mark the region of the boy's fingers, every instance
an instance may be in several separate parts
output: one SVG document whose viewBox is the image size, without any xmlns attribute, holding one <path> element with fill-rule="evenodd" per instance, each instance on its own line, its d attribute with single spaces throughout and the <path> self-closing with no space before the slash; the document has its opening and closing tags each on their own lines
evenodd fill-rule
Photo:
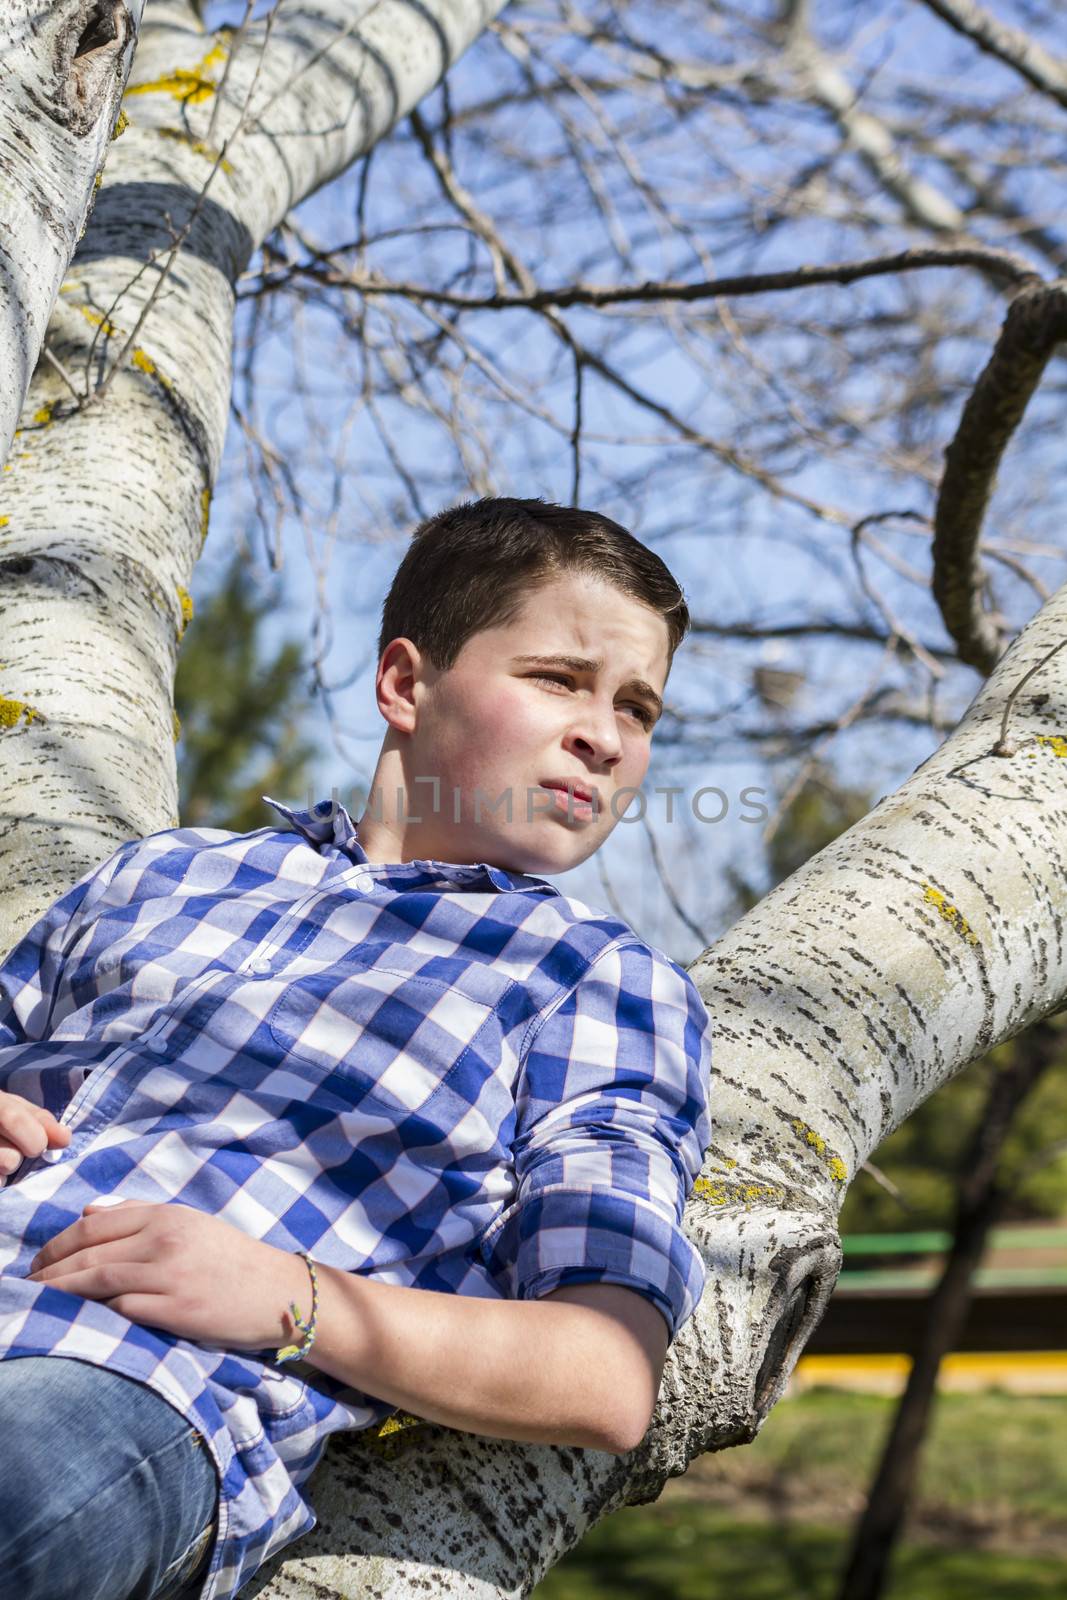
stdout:
<svg viewBox="0 0 1067 1600">
<path fill-rule="evenodd" d="M 124 1271 L 130 1266 L 152 1268 L 160 1282 L 156 1286 L 159 1292 L 164 1292 L 166 1285 L 162 1280 L 162 1269 L 153 1259 L 153 1253 L 149 1244 L 142 1240 L 127 1236 L 109 1240 L 82 1241 L 79 1247 L 49 1258 L 47 1246 L 31 1262 L 29 1276 L 41 1281 L 93 1269 L 106 1273 Z M 142 1287 L 140 1279 L 137 1286 Z"/>
<path fill-rule="evenodd" d="M 37 1109 L 26 1103 L 13 1106 L 5 1105 L 0 1116 L 0 1135 L 5 1145 L 13 1146 L 23 1156 L 39 1156 L 48 1145 L 48 1135 L 43 1125 L 33 1113 Z"/>
<path fill-rule="evenodd" d="M 39 1268 L 27 1276 L 27 1281 L 53 1283 L 66 1291 L 96 1300 L 103 1300 L 133 1291 L 149 1292 L 162 1295 L 165 1288 L 160 1284 L 158 1268 L 152 1262 L 137 1262 L 117 1258 L 97 1260 L 87 1265 L 78 1260 L 60 1263 L 51 1269 Z"/>
<path fill-rule="evenodd" d="M 51 1111 L 34 1105 L 18 1096 L 0 1093 L 0 1178 L 11 1177 L 27 1157 L 38 1157 L 48 1148 L 65 1148 L 70 1144 L 72 1136 L 70 1128 L 60 1123 Z"/>
<path fill-rule="evenodd" d="M 70 1128 L 57 1120 L 53 1113 L 44 1108 L 32 1107 L 33 1112 L 46 1134 L 49 1146 L 64 1145 L 68 1144 L 72 1136 Z"/>
<path fill-rule="evenodd" d="M 36 1271 L 66 1258 L 87 1247 L 96 1247 L 139 1233 L 146 1223 L 145 1212 L 150 1209 L 151 1203 L 137 1202 L 130 1205 L 108 1205 L 99 1210 L 87 1208 L 83 1217 L 57 1234 L 37 1253 L 31 1264 L 31 1270 Z"/>
</svg>

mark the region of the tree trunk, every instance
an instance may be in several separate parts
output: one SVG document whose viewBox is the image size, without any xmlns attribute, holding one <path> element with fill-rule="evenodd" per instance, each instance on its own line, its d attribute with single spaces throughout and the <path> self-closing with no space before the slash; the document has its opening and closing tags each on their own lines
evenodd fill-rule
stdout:
<svg viewBox="0 0 1067 1600">
<path fill-rule="evenodd" d="M 936 1393 L 940 1362 L 957 1346 L 973 1297 L 973 1279 L 985 1250 L 989 1232 L 999 1218 L 1006 1196 L 997 1179 L 1003 1148 L 1019 1111 L 1046 1069 L 1062 1057 L 1063 1032 L 1049 1022 L 1039 1024 L 1026 1035 L 1017 1058 L 998 1073 L 962 1166 L 951 1246 L 940 1279 L 930 1299 L 922 1337 L 859 1522 L 839 1593 L 839 1600 L 879 1600 L 888 1579 L 890 1563 L 907 1511 Z"/>
<path fill-rule="evenodd" d="M 63 276 L 85 224 L 116 123 L 122 91 L 132 61 L 144 0 L 61 0 L 44 8 L 38 0 L 4 0 L 0 22 L 0 464 L 7 459 L 25 393 L 42 348 L 42 337 Z"/>
</svg>

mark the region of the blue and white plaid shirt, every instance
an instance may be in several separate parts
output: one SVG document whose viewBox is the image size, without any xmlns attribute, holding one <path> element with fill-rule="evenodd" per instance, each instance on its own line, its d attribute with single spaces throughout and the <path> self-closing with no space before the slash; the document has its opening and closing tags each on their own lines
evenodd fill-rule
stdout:
<svg viewBox="0 0 1067 1600">
<path fill-rule="evenodd" d="M 148 1384 L 205 1436 L 222 1480 L 219 1529 L 202 1598 L 231 1596 L 266 1559 L 315 1524 L 302 1490 L 333 1430 L 372 1426 L 393 1409 L 302 1363 L 275 1366 L 271 1351 L 235 1353 L 136 1324 L 101 1304 L 25 1278 L 34 1254 L 100 1196 L 191 1204 L 276 1247 L 390 1283 L 489 1297 L 541 1297 L 563 1283 L 602 1281 L 625 1285 L 652 1299 L 675 1334 L 703 1289 L 702 1264 L 679 1224 L 709 1136 L 710 1021 L 690 977 L 621 922 L 563 896 L 546 881 L 484 865 L 368 862 L 347 811 L 328 802 L 302 813 L 277 805 L 295 830 L 172 829 L 125 845 L 53 906 L 0 966 L 0 1087 L 48 1108 L 73 1130 L 70 1146 L 26 1160 L 0 1191 L 0 1358 L 47 1354 L 80 1358 Z"/>
</svg>

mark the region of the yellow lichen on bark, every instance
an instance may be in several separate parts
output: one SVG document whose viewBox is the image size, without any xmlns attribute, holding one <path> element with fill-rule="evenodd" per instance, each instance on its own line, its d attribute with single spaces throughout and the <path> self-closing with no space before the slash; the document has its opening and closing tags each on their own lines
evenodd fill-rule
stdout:
<svg viewBox="0 0 1067 1600">
<path fill-rule="evenodd" d="M 91 308 L 80 304 L 77 309 L 92 326 L 99 328 L 109 337 L 117 337 L 118 331 L 110 321 L 102 314 L 95 311 Z"/>
<path fill-rule="evenodd" d="M 1067 758 L 1067 736 L 1057 734 L 1055 735 L 1036 735 L 1036 742 L 1047 749 L 1058 758 Z"/>
<path fill-rule="evenodd" d="M 42 715 L 39 711 L 27 703 L 0 695 L 0 731 L 6 731 L 12 729 L 21 722 L 28 724 Z"/>
<path fill-rule="evenodd" d="M 848 1169 L 843 1159 L 828 1148 L 826 1141 L 821 1135 L 800 1120 L 794 1120 L 792 1124 L 793 1130 L 821 1157 L 825 1159 L 830 1176 L 835 1182 L 844 1183 L 848 1177 Z"/>
<path fill-rule="evenodd" d="M 785 1191 L 778 1186 L 751 1182 L 737 1182 L 718 1175 L 707 1177 L 701 1175 L 694 1182 L 693 1193 L 712 1205 L 741 1204 L 747 1206 L 763 1202 L 779 1202 L 785 1199 Z"/>
<path fill-rule="evenodd" d="M 393 1459 L 414 1442 L 413 1430 L 425 1426 L 425 1420 L 405 1412 L 396 1412 L 385 1420 L 378 1428 L 365 1430 L 362 1436 L 362 1447 L 371 1449 L 378 1456 L 387 1459 Z"/>
<path fill-rule="evenodd" d="M 825 1140 L 812 1129 L 799 1120 L 794 1120 L 793 1125 L 794 1131 L 804 1139 L 820 1155 L 824 1153 L 826 1148 Z"/>
<path fill-rule="evenodd" d="M 177 585 L 176 590 L 179 602 L 181 617 L 181 626 L 179 632 L 180 638 L 194 615 L 194 605 L 191 595 L 183 586 Z"/>
<path fill-rule="evenodd" d="M 383 1437 L 411 1426 L 419 1426 L 423 1419 L 404 1412 L 397 1412 L 384 1420 L 377 1431 L 377 1437 Z"/>
<path fill-rule="evenodd" d="M 201 551 L 205 543 L 208 532 L 211 501 L 211 488 L 206 488 L 201 491 L 200 501 L 201 515 Z"/>
<path fill-rule="evenodd" d="M 950 903 L 945 895 L 928 883 L 923 883 L 924 900 L 935 908 L 941 918 L 967 943 L 977 946 L 980 941 L 961 912 L 954 904 Z"/>
<path fill-rule="evenodd" d="M 142 347 L 134 347 L 131 356 L 131 361 L 134 367 L 155 379 L 165 389 L 169 390 L 173 389 L 173 382 L 159 369 L 157 364 Z"/>
<path fill-rule="evenodd" d="M 218 89 L 218 81 L 205 75 L 213 69 L 224 64 L 226 57 L 226 47 L 218 42 L 193 69 L 177 68 L 171 73 L 145 83 L 132 86 L 126 90 L 126 97 L 154 93 L 168 93 L 185 105 L 199 104 L 209 99 Z"/>
</svg>

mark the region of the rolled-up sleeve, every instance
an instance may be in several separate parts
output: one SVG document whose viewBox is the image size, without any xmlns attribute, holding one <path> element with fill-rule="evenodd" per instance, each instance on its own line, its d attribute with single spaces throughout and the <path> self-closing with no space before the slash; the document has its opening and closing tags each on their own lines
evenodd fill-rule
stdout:
<svg viewBox="0 0 1067 1600">
<path fill-rule="evenodd" d="M 702 1261 L 681 1228 L 684 1203 L 699 1172 L 710 1135 L 711 1022 L 693 981 L 663 954 L 639 942 L 610 946 L 590 965 L 580 980 L 539 1022 L 523 1054 L 517 1093 L 514 1200 L 482 1238 L 482 1258 L 504 1293 L 513 1298 L 540 1298 L 563 1284 L 603 1282 L 628 1286 L 652 1300 L 665 1318 L 671 1340 L 695 1308 L 705 1283 Z"/>
</svg>

